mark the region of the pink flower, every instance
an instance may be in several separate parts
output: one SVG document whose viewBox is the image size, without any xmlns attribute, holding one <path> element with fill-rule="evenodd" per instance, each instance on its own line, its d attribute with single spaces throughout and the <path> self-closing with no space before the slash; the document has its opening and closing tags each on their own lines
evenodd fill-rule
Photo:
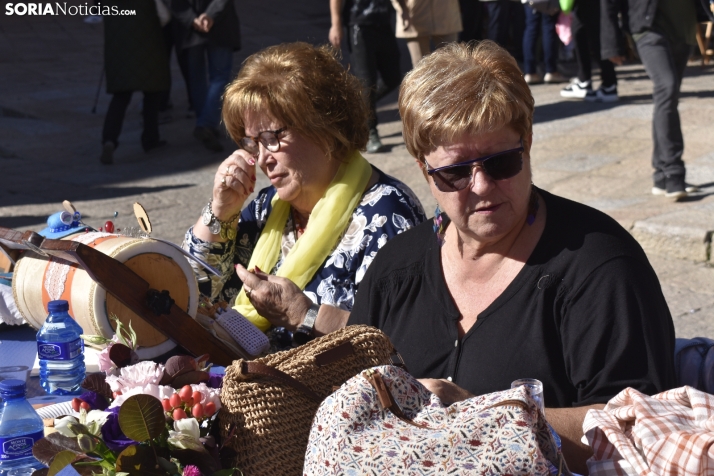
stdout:
<svg viewBox="0 0 714 476">
<path fill-rule="evenodd" d="M 184 468 L 183 472 L 183 476 L 202 476 L 202 474 L 198 467 L 193 465 L 188 465 Z"/>
<path fill-rule="evenodd" d="M 163 376 L 164 370 L 164 366 L 150 361 L 144 361 L 136 364 L 119 369 L 119 375 L 107 375 L 106 381 L 114 392 L 123 392 L 128 388 L 143 387 L 149 385 L 158 385 Z"/>
</svg>

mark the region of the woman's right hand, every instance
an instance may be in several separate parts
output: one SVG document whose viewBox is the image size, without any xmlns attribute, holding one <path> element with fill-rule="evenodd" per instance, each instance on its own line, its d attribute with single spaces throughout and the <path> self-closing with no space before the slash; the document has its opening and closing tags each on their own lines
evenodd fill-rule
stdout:
<svg viewBox="0 0 714 476">
<path fill-rule="evenodd" d="M 256 159 L 246 151 L 242 149 L 238 149 L 220 164 L 216 172 L 214 180 L 212 210 L 215 216 L 221 221 L 225 221 L 240 213 L 245 201 L 254 190 L 256 179 Z"/>
</svg>

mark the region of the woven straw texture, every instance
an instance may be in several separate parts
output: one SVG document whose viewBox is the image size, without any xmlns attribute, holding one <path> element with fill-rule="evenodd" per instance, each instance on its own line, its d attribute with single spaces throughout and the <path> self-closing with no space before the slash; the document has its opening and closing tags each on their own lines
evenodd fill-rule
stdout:
<svg viewBox="0 0 714 476">
<path fill-rule="evenodd" d="M 219 418 L 222 436 L 227 445 L 238 453 L 234 464 L 247 476 L 301 475 L 312 421 L 320 403 L 311 399 L 296 389 L 266 377 L 241 374 L 241 360 L 236 360 L 226 371 L 221 395 L 222 405 Z M 333 392 L 333 388 L 342 384 L 365 369 L 390 363 L 394 349 L 388 337 L 377 329 L 367 326 L 351 326 L 314 340 L 298 348 L 270 355 L 256 360 L 288 374 L 324 398 Z M 348 341 L 352 343 L 354 353 L 333 363 L 318 368 L 314 361 L 315 356 L 340 345 Z"/>
</svg>

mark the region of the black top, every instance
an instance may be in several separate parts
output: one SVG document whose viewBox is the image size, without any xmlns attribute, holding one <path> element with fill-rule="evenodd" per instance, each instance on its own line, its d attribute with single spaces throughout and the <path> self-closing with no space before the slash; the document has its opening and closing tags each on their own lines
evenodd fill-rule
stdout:
<svg viewBox="0 0 714 476">
<path fill-rule="evenodd" d="M 358 25 L 362 26 L 377 25 L 390 25 L 390 15 L 391 5 L 389 0 L 345 0 L 342 13 L 344 25 Z"/>
<path fill-rule="evenodd" d="M 390 338 L 404 359 L 410 372 L 418 378 L 452 378 L 453 382 L 477 395 L 510 388 L 511 381 L 521 378 L 537 378 L 543 382 L 545 404 L 549 407 L 571 407 L 605 402 L 628 386 L 650 395 L 675 386 L 673 359 L 675 337 L 673 323 L 657 277 L 639 244 L 616 222 L 605 214 L 581 204 L 539 190 L 547 206 L 547 222 L 542 236 L 528 261 L 513 281 L 489 307 L 479 314 L 477 321 L 462 339 L 458 338 L 457 321 L 460 315 L 450 295 L 442 273 L 440 249 L 430 220 L 394 238 L 378 253 L 363 280 L 348 324 L 368 324 L 382 329 Z"/>
</svg>

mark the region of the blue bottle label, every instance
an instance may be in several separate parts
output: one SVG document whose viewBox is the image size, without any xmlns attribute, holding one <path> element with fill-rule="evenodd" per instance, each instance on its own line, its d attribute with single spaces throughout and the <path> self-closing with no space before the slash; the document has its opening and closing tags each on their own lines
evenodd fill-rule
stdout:
<svg viewBox="0 0 714 476">
<path fill-rule="evenodd" d="M 9 437 L 0 437 L 0 461 L 9 461 L 32 456 L 32 448 L 35 442 L 43 438 L 44 436 L 44 431 L 39 431 L 28 435 Z"/>
<path fill-rule="evenodd" d="M 45 360 L 68 360 L 73 359 L 83 353 L 83 342 L 81 338 L 74 341 L 65 343 L 54 343 L 38 342 L 38 358 Z"/>
</svg>

